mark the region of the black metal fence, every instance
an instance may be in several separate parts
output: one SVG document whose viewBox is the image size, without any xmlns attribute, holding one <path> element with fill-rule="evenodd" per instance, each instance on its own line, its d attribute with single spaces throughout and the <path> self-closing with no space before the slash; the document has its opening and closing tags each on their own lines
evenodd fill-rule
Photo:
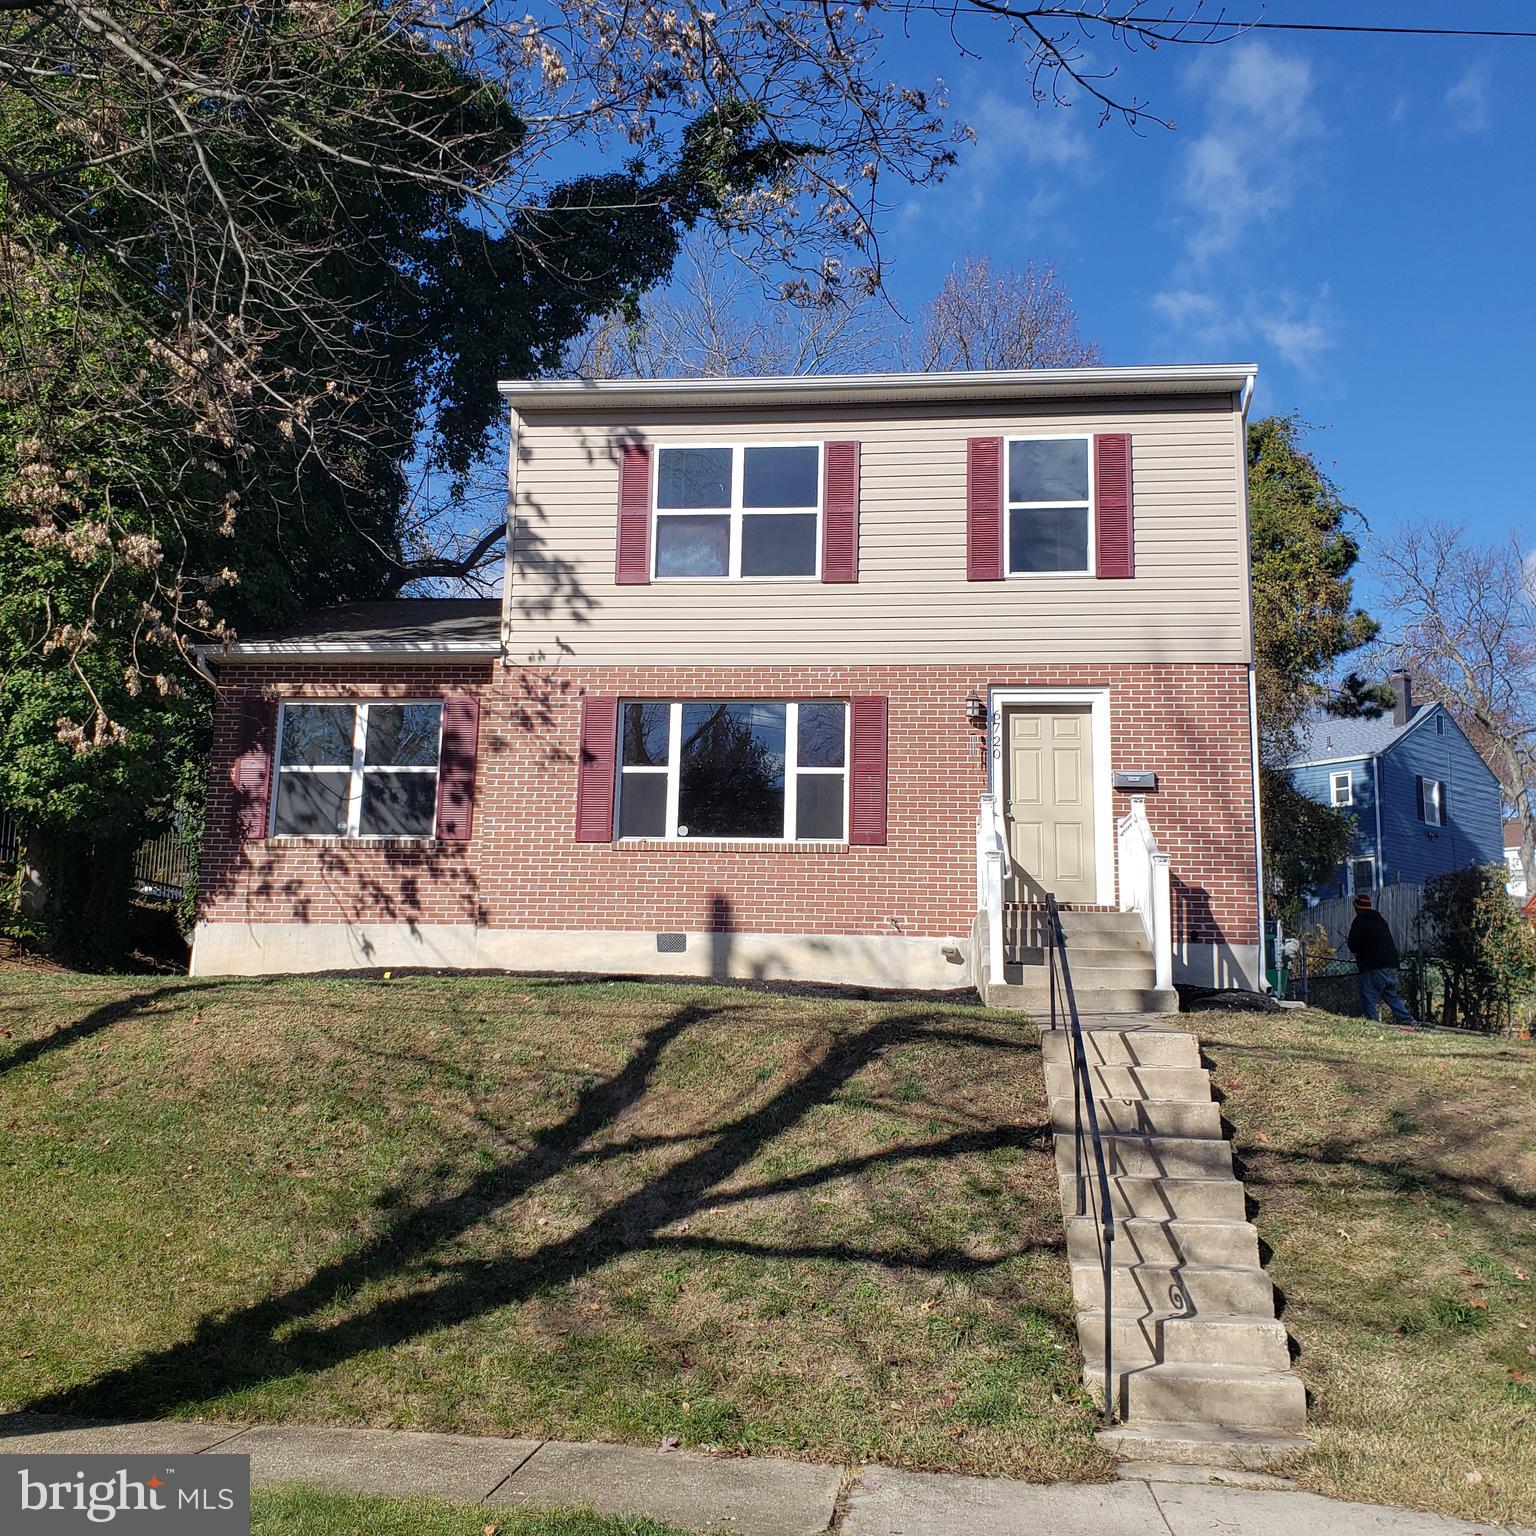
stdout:
<svg viewBox="0 0 1536 1536">
<path fill-rule="evenodd" d="M 178 829 L 172 827 L 141 845 L 135 854 L 133 876 L 137 894 L 152 901 L 173 902 L 179 900 L 194 875 L 192 856 Z M 21 856 L 22 840 L 14 819 L 9 812 L 0 808 L 0 868 L 13 871 Z"/>
<path fill-rule="evenodd" d="M 1324 1011 L 1356 1017 L 1363 1012 L 1357 966 L 1351 956 L 1319 958 L 1305 943 L 1296 945 L 1288 967 L 1288 986 L 1282 994 Z M 1441 960 L 1419 948 L 1404 950 L 1399 968 L 1399 983 L 1403 999 L 1416 1019 L 1429 1023 L 1444 1023 L 1449 972 Z M 1530 1002 L 1523 1004 L 1509 1003 L 1489 1014 L 1474 1033 L 1518 1032 L 1529 1027 L 1533 1008 Z"/>
</svg>

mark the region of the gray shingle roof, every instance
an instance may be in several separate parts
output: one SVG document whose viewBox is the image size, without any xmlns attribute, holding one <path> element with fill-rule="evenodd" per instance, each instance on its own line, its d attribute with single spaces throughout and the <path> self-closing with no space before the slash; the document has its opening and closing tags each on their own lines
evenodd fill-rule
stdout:
<svg viewBox="0 0 1536 1536">
<path fill-rule="evenodd" d="M 1396 725 L 1390 711 L 1375 719 L 1321 717 L 1304 725 L 1299 735 L 1298 750 L 1286 765 L 1291 767 L 1333 759 L 1371 757 L 1382 752 L 1436 706 L 1432 702 L 1416 706 L 1408 722 L 1401 726 Z"/>
<path fill-rule="evenodd" d="M 221 654 L 240 656 L 284 654 L 381 653 L 447 653 L 496 655 L 500 650 L 500 599 L 413 598 L 347 604 L 316 610 L 291 625 L 276 630 L 242 636 L 224 653 L 210 652 L 215 660 Z"/>
</svg>

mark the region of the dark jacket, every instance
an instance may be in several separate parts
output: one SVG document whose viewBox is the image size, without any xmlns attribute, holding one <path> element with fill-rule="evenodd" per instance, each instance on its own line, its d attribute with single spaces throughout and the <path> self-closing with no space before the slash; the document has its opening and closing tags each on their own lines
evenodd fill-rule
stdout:
<svg viewBox="0 0 1536 1536">
<path fill-rule="evenodd" d="M 1368 971 L 1397 968 L 1401 960 L 1387 921 L 1376 910 L 1365 910 L 1358 913 L 1354 919 L 1347 938 L 1348 947 L 1355 957 L 1359 971 Z"/>
</svg>

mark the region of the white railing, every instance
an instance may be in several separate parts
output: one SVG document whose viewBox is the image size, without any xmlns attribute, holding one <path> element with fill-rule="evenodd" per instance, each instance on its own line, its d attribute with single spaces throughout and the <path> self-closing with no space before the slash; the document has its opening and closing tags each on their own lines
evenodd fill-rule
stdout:
<svg viewBox="0 0 1536 1536">
<path fill-rule="evenodd" d="M 1120 910 L 1138 912 L 1153 952 L 1156 988 L 1165 989 L 1172 987 L 1172 930 L 1169 856 L 1159 850 L 1147 816 L 1144 796 L 1132 796 L 1130 812 L 1118 822 L 1118 847 Z"/>
<path fill-rule="evenodd" d="M 987 982 L 992 985 L 1002 985 L 1005 979 L 1004 930 L 1004 884 L 1008 868 L 1006 829 L 997 796 L 989 793 L 980 796 L 976 835 L 977 865 L 977 911 L 984 919 L 987 956 Z"/>
</svg>

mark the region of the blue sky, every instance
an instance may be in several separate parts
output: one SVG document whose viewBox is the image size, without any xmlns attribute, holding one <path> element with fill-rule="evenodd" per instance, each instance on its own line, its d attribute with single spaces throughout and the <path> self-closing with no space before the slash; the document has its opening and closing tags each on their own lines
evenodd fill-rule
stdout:
<svg viewBox="0 0 1536 1536">
<path fill-rule="evenodd" d="M 1321 36 L 1273 32 L 1220 46 L 1121 57 L 1122 79 L 1177 128 L 1146 127 L 1141 138 L 1116 121 L 1101 128 L 1090 104 L 1035 107 L 998 45 L 947 70 L 954 111 L 973 125 L 978 139 L 943 186 L 919 190 L 892 211 L 883 243 L 893 295 L 910 315 L 961 253 L 987 253 L 998 263 L 1054 262 L 1071 289 L 1086 332 L 1101 343 L 1106 363 L 1256 360 L 1261 369 L 1257 411 L 1295 411 L 1321 428 L 1311 442 L 1370 524 L 1368 547 L 1404 522 L 1463 521 L 1488 538 L 1533 523 L 1530 360 L 1536 341 L 1536 41 Z M 1536 7 L 1525 3 L 1299 3 L 1281 0 L 1263 13 L 1271 20 L 1351 20 L 1433 25 L 1536 27 Z M 898 67 L 936 50 L 921 36 L 893 52 Z"/>
</svg>

